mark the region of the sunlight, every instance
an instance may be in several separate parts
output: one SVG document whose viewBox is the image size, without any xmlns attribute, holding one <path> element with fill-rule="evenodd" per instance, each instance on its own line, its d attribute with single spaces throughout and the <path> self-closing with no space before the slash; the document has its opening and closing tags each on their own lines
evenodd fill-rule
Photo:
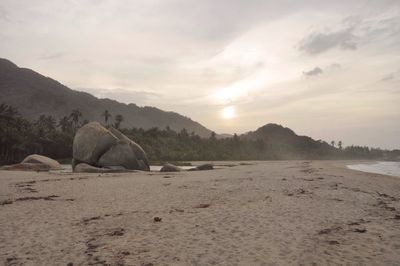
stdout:
<svg viewBox="0 0 400 266">
<path fill-rule="evenodd" d="M 226 106 L 228 107 L 224 107 L 221 112 L 221 115 L 223 119 L 231 119 L 235 117 L 236 115 L 234 106 Z"/>
</svg>

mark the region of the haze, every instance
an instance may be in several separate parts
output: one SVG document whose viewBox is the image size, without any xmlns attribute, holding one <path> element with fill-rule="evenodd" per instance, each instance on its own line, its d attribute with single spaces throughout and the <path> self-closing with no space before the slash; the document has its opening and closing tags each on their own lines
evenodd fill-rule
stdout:
<svg viewBox="0 0 400 266">
<path fill-rule="evenodd" d="M 344 145 L 354 144 L 393 149 L 400 147 L 400 1 L 241 1 L 237 0 L 173 1 L 29 1 L 1 0 L 0 5 L 0 57 L 8 58 L 20 66 L 27 67 L 53 78 L 72 88 L 127 103 L 153 106 L 183 114 L 219 133 L 242 133 L 271 122 L 282 124 L 303 135 L 308 135 L 316 139 L 343 141 Z"/>
</svg>

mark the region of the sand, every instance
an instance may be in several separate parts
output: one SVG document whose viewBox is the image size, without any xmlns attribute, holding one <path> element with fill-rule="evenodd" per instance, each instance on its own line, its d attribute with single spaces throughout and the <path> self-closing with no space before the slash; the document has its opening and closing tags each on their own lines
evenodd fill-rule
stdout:
<svg viewBox="0 0 400 266">
<path fill-rule="evenodd" d="M 20 172 L 0 171 L 0 263 L 7 265 L 221 265 L 400 265 L 400 178 L 365 173 L 347 169 L 344 162 L 332 161 L 280 161 L 276 162 L 255 162 L 250 165 L 241 165 L 208 171 L 169 173 L 83 174 Z"/>
</svg>

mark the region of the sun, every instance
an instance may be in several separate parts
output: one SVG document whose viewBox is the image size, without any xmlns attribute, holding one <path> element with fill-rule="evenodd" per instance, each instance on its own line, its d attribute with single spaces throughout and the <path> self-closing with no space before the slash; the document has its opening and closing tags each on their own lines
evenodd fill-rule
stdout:
<svg viewBox="0 0 400 266">
<path fill-rule="evenodd" d="M 224 107 L 221 112 L 221 115 L 223 119 L 231 119 L 235 117 L 236 115 L 235 109 L 234 106 L 226 106 L 228 107 Z"/>
</svg>

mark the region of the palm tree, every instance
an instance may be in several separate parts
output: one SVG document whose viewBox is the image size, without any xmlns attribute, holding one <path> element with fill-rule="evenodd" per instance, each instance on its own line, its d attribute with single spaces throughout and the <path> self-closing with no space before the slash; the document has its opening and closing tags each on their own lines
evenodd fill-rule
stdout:
<svg viewBox="0 0 400 266">
<path fill-rule="evenodd" d="M 77 109 L 73 109 L 70 115 L 70 118 L 71 116 L 73 123 L 74 121 L 74 127 L 76 130 L 79 120 L 79 118 L 82 117 L 82 113 Z"/>
<path fill-rule="evenodd" d="M 339 149 L 342 150 L 342 141 L 339 141 L 338 144 Z"/>
<path fill-rule="evenodd" d="M 115 126 L 118 130 L 121 123 L 124 119 L 122 115 L 120 114 L 119 114 L 115 116 Z"/>
<path fill-rule="evenodd" d="M 111 116 L 110 112 L 107 110 L 106 109 L 102 115 L 103 117 L 104 115 L 105 124 L 108 125 L 108 120 Z"/>
<path fill-rule="evenodd" d="M 46 126 L 49 131 L 55 130 L 56 126 L 56 120 L 53 116 L 50 115 L 44 118 L 46 119 L 44 121 Z"/>
<path fill-rule="evenodd" d="M 19 116 L 19 113 L 17 109 L 9 105 L 2 103 L 0 106 L 0 118 L 7 120 L 11 119 L 15 117 Z"/>
<path fill-rule="evenodd" d="M 61 127 L 62 132 L 66 132 L 70 129 L 72 125 L 71 126 L 71 122 L 67 116 L 64 116 L 63 118 L 59 120 L 59 122 L 57 126 L 60 127 Z"/>
<path fill-rule="evenodd" d="M 331 141 L 331 146 L 334 147 L 335 147 L 335 141 Z"/>
</svg>

